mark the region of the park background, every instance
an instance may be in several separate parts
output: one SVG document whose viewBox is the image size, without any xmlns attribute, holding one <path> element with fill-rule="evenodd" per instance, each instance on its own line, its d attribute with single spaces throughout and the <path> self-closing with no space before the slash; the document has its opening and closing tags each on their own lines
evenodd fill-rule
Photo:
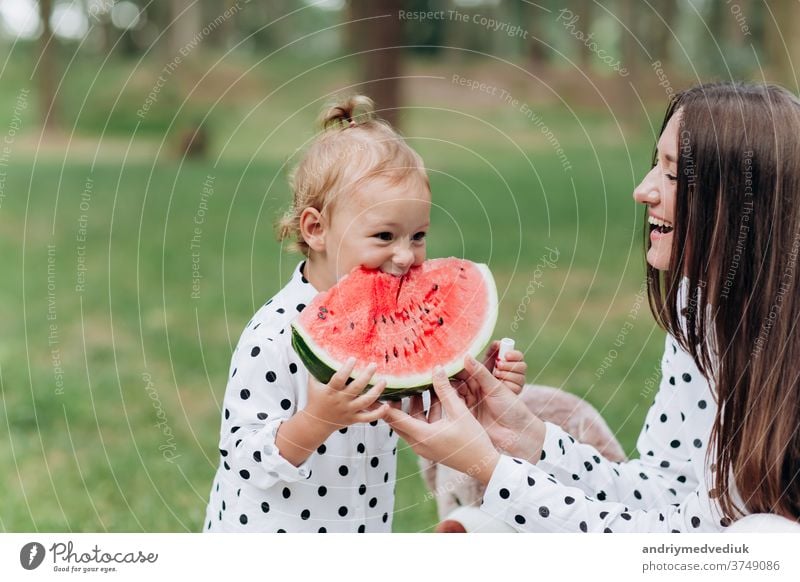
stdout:
<svg viewBox="0 0 800 582">
<path fill-rule="evenodd" d="M 529 382 L 560 386 L 586 399 L 600 410 L 630 455 L 657 386 L 664 334 L 654 326 L 644 291 L 643 210 L 632 202 L 631 191 L 649 168 L 664 109 L 670 95 L 700 81 L 738 79 L 780 82 L 797 93 L 796 58 L 800 53 L 800 3 L 788 0 L 538 1 L 495 0 L 325 1 L 165 0 L 0 0 L 0 246 L 4 267 L 0 282 L 0 452 L 0 531 L 199 531 L 216 465 L 220 412 L 230 356 L 241 331 L 255 310 L 284 284 L 299 257 L 282 252 L 272 225 L 290 201 L 285 174 L 314 132 L 317 113 L 334 95 L 357 91 L 374 97 L 380 114 L 395 123 L 427 162 L 434 198 L 428 257 L 456 255 L 491 265 L 502 300 L 496 336 L 513 336 L 526 355 Z M 435 503 L 427 496 L 413 452 L 401 446 L 394 531 L 429 532 L 437 521 Z"/>
</svg>

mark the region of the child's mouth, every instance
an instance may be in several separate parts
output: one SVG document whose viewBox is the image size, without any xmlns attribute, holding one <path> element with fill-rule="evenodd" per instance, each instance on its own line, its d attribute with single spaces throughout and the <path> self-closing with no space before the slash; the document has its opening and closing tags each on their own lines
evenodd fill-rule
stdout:
<svg viewBox="0 0 800 582">
<path fill-rule="evenodd" d="M 650 228 L 651 233 L 654 231 L 663 234 L 667 234 L 673 231 L 673 225 L 666 221 L 657 218 L 651 215 L 652 216 L 648 216 L 648 221 Z"/>
</svg>

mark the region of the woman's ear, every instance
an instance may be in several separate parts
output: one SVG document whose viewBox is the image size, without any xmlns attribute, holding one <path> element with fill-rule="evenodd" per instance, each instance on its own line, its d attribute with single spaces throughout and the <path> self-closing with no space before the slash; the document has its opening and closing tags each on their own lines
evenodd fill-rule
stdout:
<svg viewBox="0 0 800 582">
<path fill-rule="evenodd" d="M 302 238 L 312 251 L 323 252 L 325 249 L 325 238 L 327 226 L 326 222 L 320 212 L 311 206 L 302 211 L 299 222 L 300 233 Z"/>
</svg>

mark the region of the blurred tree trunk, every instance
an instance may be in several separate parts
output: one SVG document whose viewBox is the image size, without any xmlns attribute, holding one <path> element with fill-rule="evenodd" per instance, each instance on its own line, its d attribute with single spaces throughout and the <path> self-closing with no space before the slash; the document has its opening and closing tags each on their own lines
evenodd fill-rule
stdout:
<svg viewBox="0 0 800 582">
<path fill-rule="evenodd" d="M 171 0 L 171 7 L 172 33 L 170 37 L 170 51 L 173 56 L 179 55 L 185 57 L 198 48 L 203 41 L 198 35 L 203 26 L 202 18 L 203 16 L 202 5 L 199 0 Z M 185 54 L 181 54 L 182 48 Z"/>
<path fill-rule="evenodd" d="M 60 123 L 57 107 L 57 55 L 55 41 L 50 21 L 52 13 L 52 0 L 39 0 L 39 12 L 42 23 L 43 29 L 40 39 L 40 53 L 37 73 L 40 96 L 40 104 L 43 130 L 50 131 L 57 129 Z"/>
<path fill-rule="evenodd" d="M 708 22 L 708 29 L 710 37 L 708 44 L 708 49 L 712 54 L 721 58 L 724 54 L 723 51 L 726 44 L 726 38 L 728 30 L 727 22 L 729 17 L 732 19 L 729 13 L 727 5 L 723 2 L 712 2 L 709 6 L 709 10 L 707 18 Z"/>
<path fill-rule="evenodd" d="M 650 47 L 652 61 L 660 61 L 663 66 L 669 66 L 670 60 L 669 47 L 677 41 L 675 30 L 678 12 L 678 0 L 664 0 L 646 11 L 646 17 L 647 27 L 651 33 L 653 41 Z"/>
<path fill-rule="evenodd" d="M 233 44 L 231 40 L 238 14 L 228 18 L 224 18 L 225 11 L 234 11 L 237 3 L 237 0 L 205 0 L 203 7 L 203 21 L 210 24 L 219 18 L 218 25 L 208 36 L 207 42 L 212 46 L 218 49 L 226 49 Z"/>
<path fill-rule="evenodd" d="M 358 53 L 359 81 L 363 84 L 359 90 L 374 100 L 380 117 L 384 118 L 396 127 L 398 123 L 398 108 L 401 102 L 401 81 L 400 83 L 402 49 L 391 47 L 398 47 L 403 44 L 402 23 L 398 18 L 398 11 L 404 7 L 402 0 L 350 0 L 348 4 L 347 17 L 350 22 L 349 29 L 350 36 L 348 45 L 352 53 Z"/>
<path fill-rule="evenodd" d="M 172 7 L 169 3 L 159 2 L 149 2 L 145 8 L 146 18 L 152 25 L 154 29 L 154 41 L 155 45 L 151 50 L 151 54 L 157 53 L 160 58 L 167 62 L 171 61 L 173 57 L 172 51 L 174 47 L 173 36 L 173 30 L 171 23 L 173 16 L 172 11 Z"/>
<path fill-rule="evenodd" d="M 625 27 L 621 27 L 621 67 L 624 67 L 630 74 L 626 77 L 630 82 L 635 83 L 640 69 L 639 65 L 640 47 L 638 41 L 640 37 L 638 24 L 641 8 L 636 0 L 622 0 L 620 20 Z"/>
<path fill-rule="evenodd" d="M 575 14 L 580 17 L 578 28 L 583 32 L 585 36 L 592 34 L 594 25 L 595 7 L 593 0 L 579 0 L 576 6 Z M 595 56 L 591 50 L 586 46 L 586 42 L 579 42 L 579 62 L 581 69 L 587 72 L 591 70 Z"/>
<path fill-rule="evenodd" d="M 529 34 L 527 40 L 527 57 L 532 71 L 541 70 L 546 67 L 550 56 L 550 51 L 546 44 L 546 27 L 552 24 L 556 14 L 545 9 L 552 9 L 548 0 L 541 0 L 534 5 L 520 3 L 521 16 L 520 21 L 524 26 L 527 22 Z"/>
<path fill-rule="evenodd" d="M 776 0 L 763 8 L 771 11 L 772 18 L 768 13 L 765 26 L 769 59 L 769 69 L 774 72 L 775 80 L 797 93 L 798 89 L 798 80 L 795 73 L 800 63 L 800 40 L 795 29 L 800 15 L 800 3 L 792 0 Z"/>
</svg>

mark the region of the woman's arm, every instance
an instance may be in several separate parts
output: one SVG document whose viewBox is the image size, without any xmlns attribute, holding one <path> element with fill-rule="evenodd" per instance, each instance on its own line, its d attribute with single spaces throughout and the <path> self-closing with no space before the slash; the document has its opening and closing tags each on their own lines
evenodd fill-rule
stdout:
<svg viewBox="0 0 800 582">
<path fill-rule="evenodd" d="M 680 377 L 688 371 L 699 376 L 690 358 L 675 346 L 672 339 L 668 336 L 662 364 L 663 379 L 638 441 L 639 459 L 618 463 L 606 460 L 594 447 L 580 443 L 558 426 L 536 420 L 518 399 L 493 378 L 487 369 L 473 361 L 467 361 L 467 369 L 480 386 L 484 400 L 474 410 L 496 446 L 511 455 L 534 464 L 563 483 L 580 488 L 585 495 L 595 496 L 600 500 L 619 501 L 631 507 L 647 508 L 677 502 L 698 486 L 697 471 L 692 465 L 690 448 L 696 446 L 696 436 L 707 430 L 708 415 L 683 414 L 677 391 L 688 388 L 679 385 Z M 683 437 L 688 426 L 696 428 L 691 438 Z"/>
<path fill-rule="evenodd" d="M 442 373 L 434 374 L 434 388 L 439 400 L 432 405 L 428 418 L 418 409 L 410 415 L 394 408 L 388 409 L 384 418 L 412 447 L 418 454 L 472 476 L 486 485 L 483 509 L 521 531 L 584 532 L 664 532 L 677 531 L 713 532 L 722 529 L 721 516 L 712 513 L 706 491 L 700 486 L 683 498 L 679 506 L 666 504 L 659 508 L 645 509 L 632 509 L 625 504 L 609 500 L 603 501 L 585 494 L 580 488 L 563 484 L 536 465 L 497 453 L 489 437 Z"/>
<path fill-rule="evenodd" d="M 466 405 L 451 385 L 442 368 L 437 368 L 433 375 L 433 385 L 435 393 L 438 398 L 433 401 L 427 417 L 420 405 L 413 406 L 410 415 L 395 407 L 384 408 L 384 419 L 412 448 L 416 453 L 435 462 L 444 464 L 456 470 L 471 476 L 484 484 L 488 483 L 501 455 L 495 448 L 486 432 L 470 412 Z"/>
<path fill-rule="evenodd" d="M 483 510 L 520 531 L 531 532 L 629 532 L 720 532 L 726 523 L 711 504 L 704 488 L 699 485 L 680 500 L 679 504 L 667 504 L 647 509 L 635 509 L 617 501 L 602 501 L 592 496 L 586 496 L 581 488 L 563 484 L 538 467 L 519 459 L 503 456 L 498 462 L 484 495 Z"/>
</svg>

